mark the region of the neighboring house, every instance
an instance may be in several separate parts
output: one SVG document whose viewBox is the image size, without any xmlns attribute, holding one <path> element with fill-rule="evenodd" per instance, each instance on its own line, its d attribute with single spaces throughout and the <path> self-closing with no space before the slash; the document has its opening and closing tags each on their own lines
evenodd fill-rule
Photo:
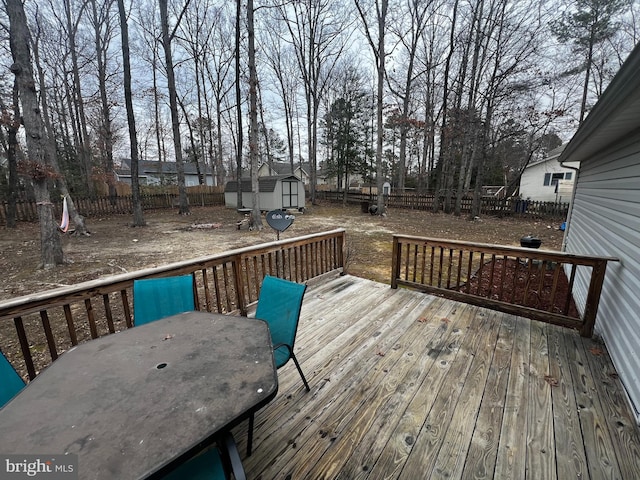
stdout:
<svg viewBox="0 0 640 480">
<path fill-rule="evenodd" d="M 550 152 L 547 157 L 540 161 L 528 165 L 524 170 L 521 177 L 519 191 L 521 198 L 535 201 L 554 202 L 569 202 L 571 197 L 575 178 L 579 166 L 579 162 L 571 162 L 561 165 L 557 160 L 566 146 L 560 146 Z"/>
<path fill-rule="evenodd" d="M 305 190 L 302 181 L 294 175 L 280 175 L 278 176 L 265 176 L 259 178 L 259 194 L 260 210 L 265 211 L 280 209 L 295 208 L 300 210 L 305 208 Z M 227 183 L 225 187 L 225 205 L 230 208 L 253 208 L 253 197 L 250 178 L 244 178 L 242 181 L 242 205 L 238 207 L 237 202 L 238 182 L 234 180 Z"/>
<path fill-rule="evenodd" d="M 168 185 L 177 184 L 177 162 L 140 161 L 139 164 L 139 172 L 138 177 L 141 185 Z M 196 165 L 193 163 L 184 162 L 185 186 L 195 186 L 200 184 Z M 121 162 L 121 167 L 116 169 L 116 176 L 118 181 L 131 184 L 131 178 L 130 161 L 124 158 Z M 204 184 L 210 186 L 214 185 L 214 177 L 211 167 L 200 165 L 200 171 L 204 178 Z"/>
<path fill-rule="evenodd" d="M 635 412 L 636 420 L 640 422 L 640 137 L 640 44 L 635 48 L 560 156 L 560 162 L 581 162 L 564 238 L 565 250 L 570 253 L 617 257 L 621 261 L 608 263 L 596 324 L 596 332 L 602 336 Z M 578 304 L 583 306 L 589 284 L 585 272 L 578 271 L 574 287 L 574 295 Z"/>
<path fill-rule="evenodd" d="M 310 184 L 310 176 L 308 170 L 308 166 L 300 163 L 294 164 L 294 169 L 291 173 L 291 164 L 288 162 L 273 162 L 270 164 L 265 162 L 259 167 L 258 172 L 259 177 L 284 175 L 288 175 L 292 174 L 299 178 L 305 186 Z"/>
<path fill-rule="evenodd" d="M 338 182 L 340 185 L 340 189 L 343 190 L 345 180 L 343 174 L 341 177 L 339 182 L 337 176 L 335 174 L 329 174 L 327 170 L 325 162 L 321 162 L 316 178 L 317 178 L 317 186 L 323 186 L 320 190 L 338 190 Z M 360 174 L 353 173 L 349 175 L 347 183 L 349 190 L 360 190 L 368 187 L 363 176 Z"/>
</svg>

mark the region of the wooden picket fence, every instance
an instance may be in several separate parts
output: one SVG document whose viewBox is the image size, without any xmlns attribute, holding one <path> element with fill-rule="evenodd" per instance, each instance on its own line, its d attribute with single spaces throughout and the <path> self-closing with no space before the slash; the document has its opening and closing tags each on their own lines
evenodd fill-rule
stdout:
<svg viewBox="0 0 640 480">
<path fill-rule="evenodd" d="M 133 203 L 131 195 L 118 195 L 112 196 L 102 195 L 91 197 L 74 197 L 73 201 L 79 214 L 85 217 L 96 217 L 110 215 L 124 215 L 133 214 Z M 155 193 L 151 190 L 141 194 L 142 205 L 144 210 L 178 208 L 178 195 L 177 188 L 171 189 L 164 188 L 161 193 Z M 224 206 L 224 193 L 218 188 L 201 188 L 187 187 L 187 197 L 191 206 Z M 38 214 L 35 200 L 18 200 L 16 204 L 16 220 L 20 222 L 32 222 L 38 220 Z M 9 205 L 4 200 L 0 205 L 0 222 L 6 224 Z M 60 216 L 62 212 L 62 198 L 52 199 L 56 216 Z"/>
<path fill-rule="evenodd" d="M 536 216 L 544 218 L 565 219 L 569 208 L 569 203 L 561 202 L 548 202 L 525 200 L 515 198 L 481 197 L 481 214 L 497 216 Z M 413 193 L 399 194 L 385 195 L 385 203 L 386 207 L 428 211 L 433 211 L 435 198 L 434 194 L 417 194 Z M 377 205 L 377 194 L 348 192 L 347 197 L 347 203 L 359 203 L 363 205 Z M 343 202 L 343 192 L 331 191 L 318 191 L 318 197 L 324 200 L 338 202 Z M 473 200 L 470 196 L 462 197 L 461 206 L 461 213 L 466 214 L 471 213 Z M 455 198 L 451 198 L 451 205 L 455 205 Z M 443 200 L 441 197 L 441 206 Z"/>
</svg>

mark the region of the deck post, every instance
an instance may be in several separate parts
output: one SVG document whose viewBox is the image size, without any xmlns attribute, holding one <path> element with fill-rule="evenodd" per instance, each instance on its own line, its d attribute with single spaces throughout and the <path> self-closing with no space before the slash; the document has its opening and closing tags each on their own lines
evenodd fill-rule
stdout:
<svg viewBox="0 0 640 480">
<path fill-rule="evenodd" d="M 236 292 L 236 298 L 237 306 L 242 316 L 247 316 L 247 303 L 245 300 L 244 289 L 244 285 L 242 277 L 242 255 L 238 254 L 240 255 L 235 255 L 232 261 L 234 276 L 234 284 Z"/>
<path fill-rule="evenodd" d="M 396 290 L 398 286 L 397 281 L 400 273 L 399 271 L 401 262 L 400 260 L 401 250 L 401 246 L 396 235 L 394 235 L 393 238 L 392 263 L 391 282 L 391 288 Z"/>
<path fill-rule="evenodd" d="M 599 260 L 592 268 L 591 276 L 583 320 L 583 325 L 580 331 L 581 336 L 590 338 L 592 336 L 595 323 L 605 276 L 607 264 L 607 260 Z"/>
</svg>

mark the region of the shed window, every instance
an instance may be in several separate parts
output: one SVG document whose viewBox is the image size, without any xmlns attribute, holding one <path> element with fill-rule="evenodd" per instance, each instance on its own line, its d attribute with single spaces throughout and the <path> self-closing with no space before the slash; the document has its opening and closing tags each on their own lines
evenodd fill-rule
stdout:
<svg viewBox="0 0 640 480">
<path fill-rule="evenodd" d="M 289 208 L 293 207 L 298 208 L 298 182 L 290 181 L 282 181 L 282 197 L 283 195 L 282 204 L 283 208 Z"/>
</svg>

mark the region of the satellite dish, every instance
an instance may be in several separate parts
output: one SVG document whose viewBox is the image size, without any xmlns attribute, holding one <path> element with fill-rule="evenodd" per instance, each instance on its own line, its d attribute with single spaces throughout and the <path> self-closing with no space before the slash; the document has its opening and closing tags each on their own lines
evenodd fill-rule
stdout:
<svg viewBox="0 0 640 480">
<path fill-rule="evenodd" d="M 295 219 L 295 215 L 290 215 L 285 212 L 281 210 L 271 210 L 266 215 L 266 221 L 271 227 L 279 232 L 283 232 L 290 227 Z"/>
</svg>

